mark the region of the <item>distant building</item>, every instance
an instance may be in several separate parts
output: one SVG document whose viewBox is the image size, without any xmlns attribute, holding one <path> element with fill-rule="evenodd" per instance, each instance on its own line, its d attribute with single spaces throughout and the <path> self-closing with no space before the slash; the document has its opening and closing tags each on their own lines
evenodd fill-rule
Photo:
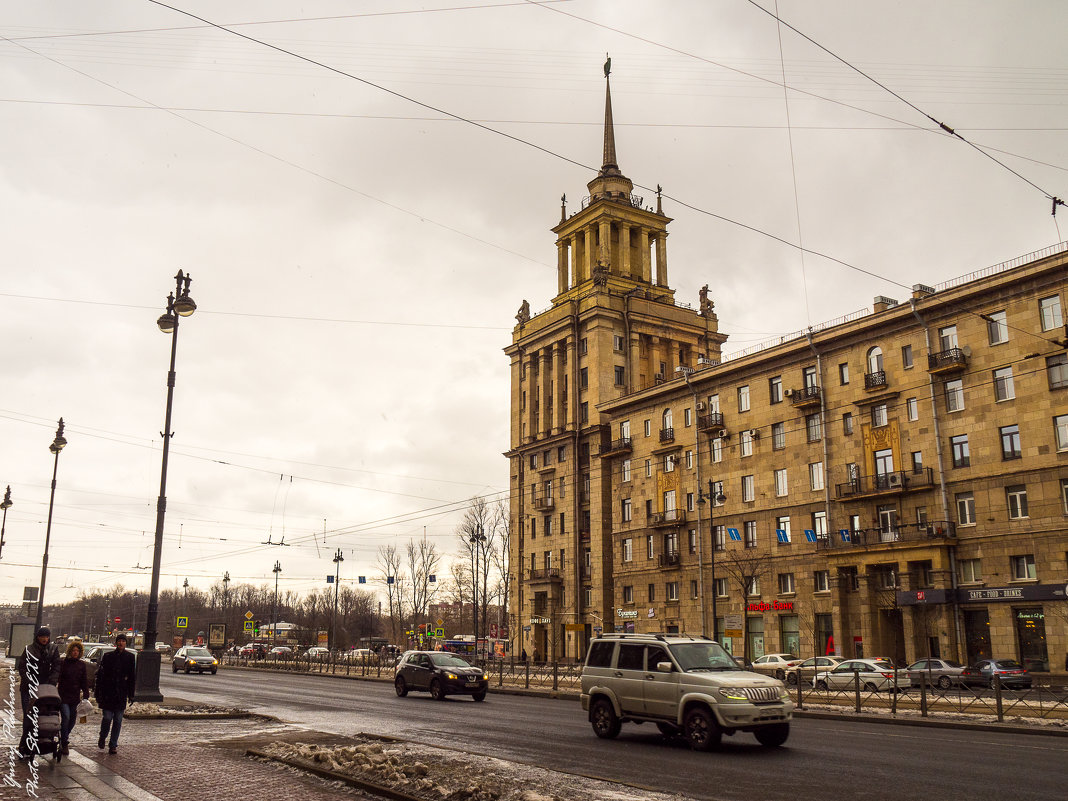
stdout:
<svg viewBox="0 0 1068 801">
<path fill-rule="evenodd" d="M 734 652 L 836 653 L 913 660 L 930 654 L 967 661 L 990 655 L 1020 659 L 1032 671 L 1063 670 L 1068 648 L 1068 337 L 1064 320 L 1068 246 L 1063 244 L 932 287 L 916 285 L 904 302 L 877 296 L 873 307 L 726 358 L 707 287 L 695 309 L 677 302 L 668 284 L 665 214 L 636 196 L 616 163 L 610 94 L 606 95 L 604 164 L 577 212 L 563 210 L 557 227 L 558 293 L 549 309 L 532 315 L 524 302 L 506 354 L 511 358 L 511 487 L 513 615 L 522 635 L 515 646 L 548 658 L 580 658 L 596 629 L 716 634 Z"/>
</svg>

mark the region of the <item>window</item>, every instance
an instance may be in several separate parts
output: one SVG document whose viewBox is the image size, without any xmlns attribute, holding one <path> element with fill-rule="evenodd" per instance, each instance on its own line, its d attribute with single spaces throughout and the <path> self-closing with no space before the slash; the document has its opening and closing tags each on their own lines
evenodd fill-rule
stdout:
<svg viewBox="0 0 1068 801">
<path fill-rule="evenodd" d="M 1017 459 L 1022 457 L 1022 452 L 1018 425 L 1010 425 L 999 428 L 999 430 L 1003 460 Z"/>
<path fill-rule="evenodd" d="M 723 481 L 713 481 L 711 488 L 712 504 L 714 507 L 718 506 L 722 506 L 725 501 L 724 497 L 721 501 L 716 499 L 723 495 Z"/>
<path fill-rule="evenodd" d="M 803 379 L 803 387 L 807 390 L 815 390 L 818 386 L 817 375 L 815 366 L 803 367 L 802 375 Z"/>
<path fill-rule="evenodd" d="M 850 412 L 845 412 L 842 417 L 844 435 L 851 435 L 853 432 L 853 414 Z"/>
<path fill-rule="evenodd" d="M 589 422 L 589 406 L 588 402 L 583 402 L 580 406 L 580 422 L 584 424 Z"/>
<path fill-rule="evenodd" d="M 720 463 L 723 458 L 723 440 L 717 437 L 711 440 L 712 462 L 715 463 Z"/>
<path fill-rule="evenodd" d="M 830 592 L 829 579 L 829 570 L 819 570 L 814 572 L 814 592 Z"/>
<path fill-rule="evenodd" d="M 959 571 L 959 578 L 961 583 L 975 583 L 982 582 L 981 559 L 975 558 L 970 559 L 963 559 L 958 561 Z"/>
<path fill-rule="evenodd" d="M 1010 557 L 1012 576 L 1013 580 L 1033 580 L 1037 578 L 1034 556 L 1029 554 Z"/>
<path fill-rule="evenodd" d="M 655 584 L 649 583 L 647 589 L 648 597 L 648 601 L 651 602 L 655 601 L 655 595 L 656 597 L 655 588 Z"/>
<path fill-rule="evenodd" d="M 841 385 L 845 385 L 849 384 L 849 368 L 848 363 L 840 363 L 838 367 L 839 376 Z"/>
<path fill-rule="evenodd" d="M 664 472 L 669 473 L 674 472 L 677 459 L 677 456 L 668 453 L 664 458 Z"/>
<path fill-rule="evenodd" d="M 740 434 L 739 442 L 740 448 L 740 456 L 745 457 L 752 456 L 753 452 L 753 437 L 750 430 L 743 430 Z"/>
<path fill-rule="evenodd" d="M 777 423 L 773 423 L 771 428 L 772 436 L 772 444 L 774 450 L 780 450 L 784 449 L 786 444 L 785 439 L 785 432 L 784 423 L 780 422 Z"/>
<path fill-rule="evenodd" d="M 781 376 L 777 376 L 769 379 L 769 387 L 770 403 L 780 403 L 783 399 L 783 389 Z"/>
<path fill-rule="evenodd" d="M 883 371 L 883 352 L 879 346 L 875 346 L 868 350 L 866 361 L 869 374 L 875 374 Z"/>
<path fill-rule="evenodd" d="M 926 527 L 928 524 L 928 520 L 926 507 L 916 507 L 916 524 L 921 527 Z"/>
<path fill-rule="evenodd" d="M 727 579 L 721 577 L 719 578 L 715 578 L 713 582 L 713 591 L 717 597 L 727 597 L 728 593 L 728 586 Z"/>
<path fill-rule="evenodd" d="M 954 468 L 965 467 L 970 466 L 970 459 L 968 439 L 968 435 L 958 435 L 950 438 L 952 458 L 952 464 Z"/>
<path fill-rule="evenodd" d="M 580 369 L 579 386 L 580 389 L 588 389 L 588 367 L 583 367 Z"/>
<path fill-rule="evenodd" d="M 666 591 L 667 601 L 679 601 L 678 582 L 668 582 L 666 585 Z"/>
<path fill-rule="evenodd" d="M 919 474 L 923 472 L 923 466 L 922 451 L 915 451 L 911 453 L 913 474 Z"/>
<path fill-rule="evenodd" d="M 778 575 L 778 582 L 779 594 L 785 595 L 795 593 L 795 588 L 794 573 L 782 573 Z"/>
<path fill-rule="evenodd" d="M 695 508 L 694 494 L 691 491 L 686 494 L 686 508 L 688 512 L 693 512 Z"/>
<path fill-rule="evenodd" d="M 959 379 L 954 380 L 946 381 L 944 385 L 945 389 L 947 411 L 952 412 L 964 410 L 963 382 Z"/>
<path fill-rule="evenodd" d="M 781 516 L 776 518 L 776 530 L 784 532 L 786 536 L 787 541 L 791 540 L 790 516 Z"/>
<path fill-rule="evenodd" d="M 692 554 L 697 552 L 697 544 L 698 542 L 696 529 L 688 529 L 688 552 Z"/>
<path fill-rule="evenodd" d="M 1014 386 L 1011 366 L 998 369 L 993 372 L 995 400 L 999 402 L 1014 399 Z"/>
<path fill-rule="evenodd" d="M 633 542 L 631 538 L 624 538 L 622 541 L 622 561 L 626 563 L 633 561 Z"/>
<path fill-rule="evenodd" d="M 699 597 L 698 586 L 698 580 L 691 580 L 690 585 L 690 595 L 691 599 L 696 599 Z"/>
<path fill-rule="evenodd" d="M 693 451 L 687 449 L 684 456 L 684 461 L 686 468 L 691 469 L 693 468 Z"/>
<path fill-rule="evenodd" d="M 812 491 L 824 490 L 824 476 L 823 461 L 812 463 L 809 464 L 810 487 Z"/>
<path fill-rule="evenodd" d="M 1062 353 L 1053 356 L 1047 357 L 1046 361 L 1047 369 L 1047 375 L 1050 389 L 1055 389 L 1068 388 L 1068 353 Z"/>
<path fill-rule="evenodd" d="M 650 459 L 645 459 L 645 477 L 652 477 L 652 463 Z"/>
<path fill-rule="evenodd" d="M 614 378 L 616 386 L 622 386 L 624 383 L 625 367 L 616 365 L 614 368 Z"/>
<path fill-rule="evenodd" d="M 537 469 L 538 461 L 538 455 L 535 453 L 530 455 L 529 460 L 530 469 Z"/>
<path fill-rule="evenodd" d="M 975 516 L 975 502 L 973 492 L 964 492 L 955 494 L 958 518 L 958 524 L 962 526 L 970 525 L 974 525 L 976 521 Z"/>
<path fill-rule="evenodd" d="M 911 369 L 914 363 L 913 358 L 912 345 L 905 345 L 901 347 L 902 363 L 904 369 Z"/>
<path fill-rule="evenodd" d="M 810 442 L 816 442 L 820 440 L 822 436 L 821 431 L 821 422 L 819 413 L 806 415 L 806 424 L 807 440 Z"/>
<path fill-rule="evenodd" d="M 1059 295 L 1040 299 L 1040 315 L 1042 330 L 1047 331 L 1059 328 L 1064 325 L 1063 320 Z"/>
<path fill-rule="evenodd" d="M 821 511 L 812 513 L 813 530 L 814 530 L 818 539 L 823 540 L 827 540 L 827 523 L 826 512 Z"/>
<path fill-rule="evenodd" d="M 621 474 L 621 479 L 623 482 L 627 482 L 631 481 L 631 459 L 626 459 L 622 461 Z"/>
<path fill-rule="evenodd" d="M 783 469 L 776 469 L 774 472 L 775 492 L 777 497 L 783 497 L 788 495 L 788 490 L 787 471 L 784 467 Z"/>
<path fill-rule="evenodd" d="M 662 429 L 666 430 L 673 429 L 673 416 L 671 408 L 666 408 L 662 414 Z"/>
<path fill-rule="evenodd" d="M 613 346 L 614 350 L 618 352 L 624 350 L 624 338 L 620 335 L 613 335 Z"/>
<path fill-rule="evenodd" d="M 1007 316 L 1005 311 L 998 311 L 987 315 L 983 315 L 987 322 L 987 326 L 989 341 L 989 345 L 995 345 L 1002 344 L 1008 341 L 1008 335 Z"/>
<path fill-rule="evenodd" d="M 740 412 L 749 411 L 750 407 L 749 386 L 747 385 L 743 385 L 737 389 L 738 401 L 738 408 Z"/>
<path fill-rule="evenodd" d="M 914 397 L 911 397 L 906 400 L 906 407 L 907 419 L 910 421 L 917 421 L 919 416 L 918 413 L 918 399 Z"/>
<path fill-rule="evenodd" d="M 1068 515 L 1068 479 L 1061 479 L 1061 497 L 1064 514 Z"/>
<path fill-rule="evenodd" d="M 714 550 L 719 551 L 725 550 L 725 540 L 726 536 L 725 531 L 725 526 L 721 525 L 715 525 L 713 528 L 713 544 Z"/>
<path fill-rule="evenodd" d="M 632 518 L 632 502 L 630 498 L 621 500 L 621 516 L 622 522 L 631 522 Z"/>
<path fill-rule="evenodd" d="M 1028 517 L 1028 509 L 1026 488 L 1023 484 L 1006 487 L 1006 495 L 1009 517 L 1011 519 L 1020 519 Z"/>
<path fill-rule="evenodd" d="M 743 522 L 744 540 L 744 548 L 755 548 L 757 544 L 757 540 L 756 521 L 749 520 Z"/>
<path fill-rule="evenodd" d="M 692 409 L 688 407 L 683 410 L 684 412 L 684 427 L 690 427 L 692 424 Z"/>
<path fill-rule="evenodd" d="M 742 477 L 742 498 L 743 502 L 751 502 L 755 500 L 755 483 L 753 475 L 747 475 Z"/>
<path fill-rule="evenodd" d="M 633 603 L 633 586 L 623 586 L 623 602 L 628 604 Z"/>
<path fill-rule="evenodd" d="M 877 404 L 871 408 L 871 418 L 873 427 L 879 427 L 886 426 L 888 421 L 887 416 L 887 404 Z"/>
<path fill-rule="evenodd" d="M 718 394 L 708 396 L 708 412 L 712 413 L 716 413 L 720 412 L 720 403 Z"/>
<path fill-rule="evenodd" d="M 652 535 L 647 535 L 646 540 L 646 547 L 647 559 L 653 559 L 655 556 L 655 548 L 654 539 Z"/>
<path fill-rule="evenodd" d="M 647 419 L 644 422 L 644 436 L 647 437 L 651 436 L 651 420 Z"/>
<path fill-rule="evenodd" d="M 584 337 L 579 340 L 579 354 L 584 355 L 588 353 L 588 339 Z"/>
<path fill-rule="evenodd" d="M 1053 418 L 1056 445 L 1058 451 L 1063 451 L 1068 450 L 1068 415 L 1060 415 Z"/>
<path fill-rule="evenodd" d="M 746 582 L 746 595 L 751 597 L 760 595 L 760 581 L 758 576 L 750 576 Z"/>
<path fill-rule="evenodd" d="M 940 350 L 944 352 L 958 347 L 957 330 L 955 325 L 942 328 L 938 331 Z"/>
</svg>

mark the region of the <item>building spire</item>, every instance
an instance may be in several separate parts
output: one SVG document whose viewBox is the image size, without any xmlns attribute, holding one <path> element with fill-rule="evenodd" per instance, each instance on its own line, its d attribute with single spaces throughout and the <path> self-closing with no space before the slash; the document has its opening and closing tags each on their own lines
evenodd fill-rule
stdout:
<svg viewBox="0 0 1068 801">
<path fill-rule="evenodd" d="M 617 162 L 614 134 L 614 129 L 610 87 L 611 58 L 606 52 L 606 61 L 604 65 L 604 73 L 606 81 L 605 119 L 604 128 L 603 164 L 600 172 L 600 176 L 621 175 Z"/>
</svg>

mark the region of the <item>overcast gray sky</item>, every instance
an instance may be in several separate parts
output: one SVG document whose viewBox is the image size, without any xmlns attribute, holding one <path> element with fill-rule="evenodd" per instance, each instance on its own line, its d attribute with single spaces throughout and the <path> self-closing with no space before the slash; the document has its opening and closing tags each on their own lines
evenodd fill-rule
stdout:
<svg viewBox="0 0 1068 801">
<path fill-rule="evenodd" d="M 278 558 L 285 589 L 322 587 L 336 547 L 344 551 L 343 577 L 374 576 L 377 547 L 425 535 L 450 552 L 462 502 L 476 494 L 502 498 L 507 488 L 508 363 L 503 354 L 520 302 L 545 309 L 556 289 L 554 236 L 562 193 L 576 210 L 601 157 L 605 52 L 611 52 L 618 163 L 646 198 L 661 183 L 670 225 L 669 266 L 678 301 L 696 303 L 699 286 L 709 283 L 729 352 L 869 306 L 875 294 L 904 299 L 913 283 L 934 284 L 1068 239 L 1068 209 L 1052 218 L 1050 196 L 1068 197 L 1068 62 L 1062 40 L 1068 16 L 1064 2 L 779 0 L 781 18 L 918 107 L 921 114 L 745 0 L 514 2 L 503 0 L 174 3 L 230 32 L 148 0 L 0 2 L 0 238 L 5 248 L 0 297 L 0 486 L 13 488 L 0 571 L 0 602 L 16 602 L 39 578 L 52 465 L 48 447 L 62 415 L 69 444 L 60 456 L 46 600 L 71 600 L 80 589 L 149 586 L 170 341 L 154 326 L 179 267 L 190 273 L 198 312 L 180 327 L 162 587 L 209 586 L 227 570 L 235 581 L 269 581 Z M 926 113 L 1002 160 L 1004 167 L 937 128 Z"/>
</svg>

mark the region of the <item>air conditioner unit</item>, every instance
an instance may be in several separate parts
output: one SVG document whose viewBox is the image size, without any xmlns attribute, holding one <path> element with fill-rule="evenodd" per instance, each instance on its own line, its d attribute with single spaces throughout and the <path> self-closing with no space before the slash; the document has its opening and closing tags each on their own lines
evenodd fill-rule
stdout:
<svg viewBox="0 0 1068 801">
<path fill-rule="evenodd" d="M 699 413 L 700 412 L 704 411 L 706 408 L 706 403 L 699 400 L 696 404 L 696 409 Z"/>
<path fill-rule="evenodd" d="M 902 486 L 902 478 L 901 473 L 891 473 L 886 476 L 888 486 L 896 488 Z"/>
<path fill-rule="evenodd" d="M 749 436 L 754 439 L 758 439 L 760 435 L 760 431 L 757 429 L 750 429 L 748 432 Z"/>
<path fill-rule="evenodd" d="M 793 389 L 786 389 L 783 393 L 785 397 L 790 398 L 794 395 L 796 391 Z"/>
<path fill-rule="evenodd" d="M 718 431 L 716 435 L 717 439 L 728 439 L 731 433 L 725 429 L 721 429 L 723 430 Z"/>
</svg>

